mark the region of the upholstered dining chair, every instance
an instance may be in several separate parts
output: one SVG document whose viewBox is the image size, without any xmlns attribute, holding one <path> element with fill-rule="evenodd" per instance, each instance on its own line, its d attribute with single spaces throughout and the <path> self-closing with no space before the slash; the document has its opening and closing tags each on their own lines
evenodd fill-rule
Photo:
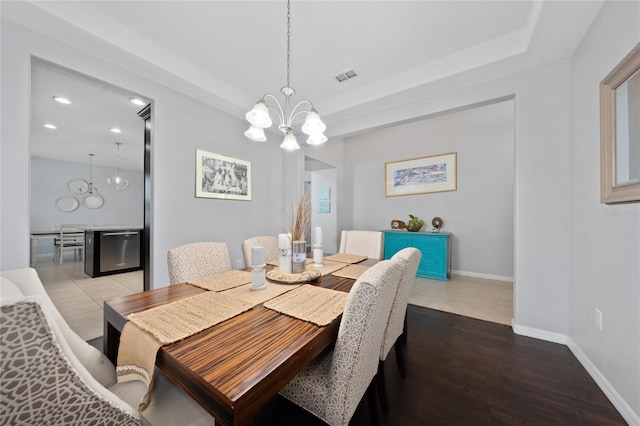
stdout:
<svg viewBox="0 0 640 426">
<path fill-rule="evenodd" d="M 375 259 L 384 259 L 384 234 L 379 231 L 355 230 L 342 230 L 341 235 L 339 253 L 344 253 L 367 256 L 368 258 Z"/>
<path fill-rule="evenodd" d="M 169 276 L 171 285 L 183 282 L 189 280 L 227 271 L 231 269 L 231 261 L 229 251 L 225 243 L 217 242 L 198 242 L 183 245 L 169 250 L 167 255 Z"/>
<path fill-rule="evenodd" d="M 281 390 L 280 394 L 331 425 L 347 425 L 363 396 L 367 393 L 372 420 L 377 424 L 376 374 L 380 349 L 401 273 L 401 263 L 387 260 L 376 264 L 363 273 L 353 286 L 349 294 L 342 317 L 334 349 L 315 359 Z"/>
<path fill-rule="evenodd" d="M 242 249 L 245 267 L 249 267 L 252 266 L 252 258 L 251 249 L 252 247 L 261 246 L 265 248 L 265 260 L 266 262 L 278 260 L 279 254 L 278 239 L 273 236 L 257 236 L 255 237 L 249 238 L 243 241 L 242 245 Z"/>
<path fill-rule="evenodd" d="M 12 408 L 3 414 L 3 420 L 8 424 L 39 424 L 56 425 L 79 424 L 128 425 L 168 424 L 215 425 L 214 419 L 187 394 L 171 382 L 158 369 L 150 405 L 141 413 L 135 409 L 146 390 L 141 382 L 116 383 L 115 368 L 107 358 L 72 331 L 51 302 L 34 269 L 26 268 L 0 273 L 0 387 L 3 404 Z"/>
<path fill-rule="evenodd" d="M 413 247 L 407 247 L 397 252 L 391 259 L 392 262 L 396 262 L 401 265 L 402 273 L 392 306 L 391 311 L 381 347 L 377 378 L 378 382 L 378 393 L 383 413 L 388 413 L 389 409 L 384 372 L 384 363 L 392 347 L 395 347 L 396 360 L 400 373 L 403 378 L 407 376 L 403 350 L 403 337 L 407 334 L 406 312 L 410 294 L 415 282 L 416 273 L 422 256 L 421 251 Z"/>
</svg>

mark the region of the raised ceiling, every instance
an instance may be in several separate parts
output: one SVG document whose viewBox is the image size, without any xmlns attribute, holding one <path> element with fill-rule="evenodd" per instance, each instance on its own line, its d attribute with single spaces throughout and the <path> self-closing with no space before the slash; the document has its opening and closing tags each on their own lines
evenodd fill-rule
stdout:
<svg viewBox="0 0 640 426">
<path fill-rule="evenodd" d="M 310 99 L 328 124 L 327 136 L 338 136 L 344 121 L 406 103 L 423 93 L 425 88 L 449 78 L 471 72 L 483 79 L 530 69 L 571 55 L 602 6 L 602 1 L 293 1 L 291 7 L 291 84 L 297 91 L 296 99 Z M 95 55 L 208 103 L 240 118 L 266 92 L 277 94 L 286 81 L 286 1 L 37 1 L 33 2 L 3 2 L 1 10 L 4 17 Z M 334 76 L 354 68 L 359 76 L 339 84 Z M 143 59 L 132 64 L 131 54 Z"/>
</svg>

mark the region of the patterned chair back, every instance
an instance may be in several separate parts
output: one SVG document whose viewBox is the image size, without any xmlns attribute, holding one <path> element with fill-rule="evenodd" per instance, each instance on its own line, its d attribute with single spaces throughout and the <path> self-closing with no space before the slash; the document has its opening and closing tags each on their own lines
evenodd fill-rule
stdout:
<svg viewBox="0 0 640 426">
<path fill-rule="evenodd" d="M 352 288 L 343 313 L 329 373 L 330 384 L 326 409 L 326 421 L 332 425 L 347 425 L 372 379 L 376 376 L 378 365 L 378 354 L 386 328 L 397 287 L 402 271 L 399 263 L 386 260 L 376 264 L 363 273 Z"/>
<path fill-rule="evenodd" d="M 403 332 L 405 316 L 409 298 L 415 281 L 416 273 L 422 256 L 421 251 L 413 247 L 408 247 L 397 252 L 391 259 L 391 261 L 400 262 L 402 269 L 402 274 L 392 307 L 380 354 L 380 360 L 384 361 L 392 347 Z"/>
<path fill-rule="evenodd" d="M 266 262 L 277 260 L 279 256 L 278 238 L 272 236 L 256 236 L 243 241 L 242 245 L 242 249 L 245 267 L 252 267 L 252 260 L 251 249 L 252 247 L 261 246 L 265 248 L 265 258 Z"/>
<path fill-rule="evenodd" d="M 231 270 L 231 261 L 229 252 L 225 243 L 217 242 L 198 242 L 188 244 L 169 250 L 167 255 L 169 276 L 171 285 L 188 281 L 188 280 L 207 276 L 226 271 Z"/>
</svg>

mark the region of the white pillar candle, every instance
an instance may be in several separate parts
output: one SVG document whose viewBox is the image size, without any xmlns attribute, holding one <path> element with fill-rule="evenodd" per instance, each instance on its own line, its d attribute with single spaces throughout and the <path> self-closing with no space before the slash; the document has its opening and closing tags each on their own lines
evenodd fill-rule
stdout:
<svg viewBox="0 0 640 426">
<path fill-rule="evenodd" d="M 323 245 L 323 238 L 322 231 L 320 226 L 316 226 L 314 229 L 314 238 L 313 245 Z"/>
<path fill-rule="evenodd" d="M 291 247 L 291 243 L 288 234 L 281 233 L 278 236 L 279 249 L 281 250 L 290 249 Z"/>
<path fill-rule="evenodd" d="M 292 247 L 290 235 L 283 233 L 278 235 L 279 253 L 279 268 L 282 273 L 292 273 Z"/>
<path fill-rule="evenodd" d="M 314 262 L 313 266 L 318 267 L 322 267 L 323 265 L 323 247 L 320 245 L 318 245 L 313 247 L 313 262 Z"/>
<path fill-rule="evenodd" d="M 265 265 L 265 251 L 264 247 L 260 246 L 256 246 L 251 248 L 252 260 L 252 265 L 250 266 L 258 266 Z"/>
</svg>

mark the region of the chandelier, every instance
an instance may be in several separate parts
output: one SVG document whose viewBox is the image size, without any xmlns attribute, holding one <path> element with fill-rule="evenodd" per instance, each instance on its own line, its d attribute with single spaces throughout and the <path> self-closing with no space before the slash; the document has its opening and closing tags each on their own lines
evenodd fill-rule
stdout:
<svg viewBox="0 0 640 426">
<path fill-rule="evenodd" d="M 108 177 L 107 181 L 110 186 L 115 190 L 125 190 L 129 184 L 129 180 L 122 177 L 120 171 L 119 163 L 120 157 L 120 148 L 121 142 L 114 142 L 117 146 L 116 166 L 116 170 L 114 174 Z"/>
<path fill-rule="evenodd" d="M 287 0 L 287 57 L 286 86 L 280 89 L 284 97 L 284 108 L 276 97 L 269 93 L 263 96 L 246 115 L 246 119 L 252 126 L 243 134 L 253 141 L 262 142 L 266 141 L 264 129 L 271 127 L 272 123 L 269 111 L 273 112 L 277 117 L 280 123 L 277 128 L 285 135 L 280 147 L 287 150 L 296 150 L 300 148 L 293 130 L 293 121 L 300 114 L 307 114 L 304 123 L 301 128 L 302 132 L 308 135 L 307 144 L 312 145 L 318 145 L 326 142 L 327 138 L 324 134 L 326 126 L 322 121 L 317 111 L 313 108 L 313 104 L 307 100 L 299 101 L 290 111 L 291 99 L 296 92 L 290 85 L 290 0 Z M 274 104 L 273 106 L 267 105 L 267 101 Z"/>
</svg>

